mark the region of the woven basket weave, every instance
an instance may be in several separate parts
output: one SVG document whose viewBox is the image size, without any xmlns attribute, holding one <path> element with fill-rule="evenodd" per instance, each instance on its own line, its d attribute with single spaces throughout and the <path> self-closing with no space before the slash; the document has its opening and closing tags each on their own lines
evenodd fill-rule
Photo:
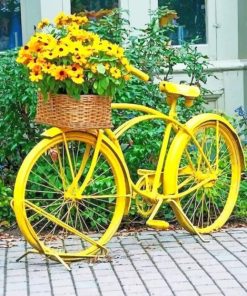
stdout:
<svg viewBox="0 0 247 296">
<path fill-rule="evenodd" d="M 50 94 L 47 101 L 44 101 L 42 96 L 39 92 L 38 98 L 36 118 L 35 119 L 37 123 L 40 123 L 54 126 L 62 128 L 79 129 L 88 129 L 111 128 L 111 100 L 108 96 L 86 95 L 82 95 L 79 100 L 72 98 L 67 95 L 59 94 L 54 95 Z"/>
</svg>

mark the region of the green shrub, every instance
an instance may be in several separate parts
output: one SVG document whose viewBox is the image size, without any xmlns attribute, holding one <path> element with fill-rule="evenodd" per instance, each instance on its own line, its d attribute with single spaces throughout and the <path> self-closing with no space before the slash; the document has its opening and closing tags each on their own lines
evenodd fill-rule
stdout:
<svg viewBox="0 0 247 296">
<path fill-rule="evenodd" d="M 12 198 L 12 189 L 9 187 L 4 185 L 3 181 L 0 178 L 0 228 L 3 227 L 8 227 L 14 220 L 14 216 L 13 212 L 10 207 L 10 202 Z"/>
<path fill-rule="evenodd" d="M 15 50 L 0 54 L 0 144 L 0 216 L 1 226 L 7 226 L 14 221 L 14 214 L 10 207 L 10 201 L 13 195 L 12 191 L 17 172 L 23 160 L 26 155 L 38 140 L 41 129 L 34 124 L 33 119 L 35 114 L 36 90 L 34 86 L 30 83 L 23 67 L 19 65 L 15 62 L 16 56 Z"/>
<path fill-rule="evenodd" d="M 37 141 L 41 129 L 34 124 L 33 119 L 35 114 L 36 94 L 36 89 L 30 82 L 23 67 L 15 62 L 16 56 L 16 51 L 11 51 L 0 55 L 0 144 L 0 164 L 4 169 L 0 171 L 0 176 L 7 185 L 13 185 L 16 173 L 24 157 Z"/>
<path fill-rule="evenodd" d="M 158 27 L 158 20 L 161 14 L 169 11 L 166 7 L 155 12 L 150 23 L 144 29 L 129 35 L 126 25 L 127 21 L 121 17 L 118 10 L 96 22 L 91 20 L 89 28 L 112 42 L 123 43 L 126 48 L 126 52 L 132 64 L 148 73 L 155 83 L 144 83 L 135 77 L 126 83 L 126 89 L 118 92 L 116 98 L 116 102 L 134 103 L 154 108 L 166 113 L 168 109 L 164 96 L 158 89 L 158 80 L 171 80 L 174 73 L 174 66 L 183 63 L 188 77 L 187 82 L 200 85 L 206 82 L 209 75 L 206 69 L 208 64 L 207 57 L 198 52 L 197 47 L 186 43 L 180 47 L 173 47 L 169 46 L 170 35 L 173 30 L 173 26 L 163 27 Z M 7 220 L 10 212 L 8 205 L 11 192 L 17 172 L 22 161 L 25 156 L 39 139 L 42 128 L 34 123 L 36 96 L 37 89 L 30 83 L 23 67 L 15 62 L 16 52 L 12 51 L 1 55 L 0 60 L 0 139 L 1 143 L 0 152 L 0 164 L 2 169 L 0 174 L 2 190 L 2 201 L 4 208 L 0 206 L 0 219 Z M 137 169 L 141 167 L 153 169 L 156 163 L 164 129 L 164 123 L 159 120 L 144 122 L 131 129 L 120 139 L 133 180 L 137 181 Z M 204 112 L 204 103 L 203 96 L 204 92 L 202 88 L 202 95 L 191 108 L 185 108 L 182 99 L 178 106 L 178 116 L 183 123 L 196 114 Z M 122 122 L 135 116 L 140 112 L 114 111 L 113 116 L 113 124 L 118 127 Z M 242 216 L 246 213 L 245 188 L 242 182 L 241 189 L 240 207 L 236 212 L 237 217 Z M 166 208 L 160 215 L 173 219 L 172 211 Z M 130 219 L 136 219 L 136 209 L 132 205 Z"/>
</svg>

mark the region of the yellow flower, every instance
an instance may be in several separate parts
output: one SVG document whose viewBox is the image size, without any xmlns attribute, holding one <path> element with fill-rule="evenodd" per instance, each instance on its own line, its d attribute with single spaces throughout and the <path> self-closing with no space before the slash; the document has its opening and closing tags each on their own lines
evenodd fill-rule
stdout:
<svg viewBox="0 0 247 296">
<path fill-rule="evenodd" d="M 26 65 L 31 61 L 33 60 L 33 58 L 28 46 L 25 46 L 19 50 L 18 56 L 16 60 L 19 63 Z"/>
<path fill-rule="evenodd" d="M 81 66 L 78 64 L 74 64 L 68 67 L 68 73 L 70 77 L 78 77 L 76 76 L 81 75 L 83 74 L 83 70 Z"/>
<path fill-rule="evenodd" d="M 118 58 L 122 58 L 124 54 L 124 49 L 121 47 L 117 45 L 115 45 L 115 56 Z"/>
<path fill-rule="evenodd" d="M 76 23 L 78 25 L 83 25 L 87 23 L 88 22 L 88 18 L 85 16 L 79 16 L 71 15 L 70 18 L 70 22 L 72 23 Z"/>
<path fill-rule="evenodd" d="M 110 72 L 111 76 L 115 78 L 116 79 L 120 78 L 121 77 L 121 73 L 119 69 L 115 67 L 112 67 L 110 70 Z"/>
<path fill-rule="evenodd" d="M 43 76 L 41 72 L 37 71 L 38 72 L 30 72 L 29 79 L 33 82 L 38 82 L 43 79 Z"/>
<path fill-rule="evenodd" d="M 43 72 L 47 74 L 51 74 L 53 67 L 56 67 L 49 62 L 48 63 L 44 63 L 42 69 Z"/>
<path fill-rule="evenodd" d="M 82 47 L 80 54 L 86 58 L 88 58 L 93 55 L 94 51 L 93 48 L 84 46 L 85 47 Z"/>
<path fill-rule="evenodd" d="M 130 66 L 129 62 L 125 57 L 123 48 L 106 40 L 102 40 L 99 35 L 83 29 L 83 25 L 89 20 L 85 16 L 67 15 L 60 13 L 55 20 L 56 25 L 50 24 L 48 20 L 42 20 L 38 25 L 39 31 L 32 36 L 26 46 L 21 49 L 16 60 L 25 65 L 29 72 L 29 77 L 32 82 L 39 83 L 44 79 L 48 91 L 56 90 L 59 87 L 69 88 L 68 82 L 73 83 L 73 87 L 79 92 L 81 91 L 81 86 L 84 82 L 87 89 L 91 89 L 95 81 L 97 82 L 104 75 L 110 76 L 109 87 L 116 87 L 113 80 L 121 78 L 120 82 L 130 80 Z M 49 90 L 49 82 L 51 84 Z M 119 83 L 120 87 L 123 84 Z"/>
<path fill-rule="evenodd" d="M 65 15 L 64 12 L 61 12 L 61 13 L 57 15 L 57 16 L 54 20 L 56 26 L 61 26 L 65 25 L 68 21 L 69 20 L 68 16 Z"/>
<path fill-rule="evenodd" d="M 40 31 L 42 29 L 49 24 L 49 20 L 47 19 L 43 19 L 40 23 L 38 23 L 37 27 Z"/>
<path fill-rule="evenodd" d="M 62 81 L 65 80 L 68 76 L 68 74 L 67 69 L 63 66 L 58 66 L 51 69 L 51 75 L 56 79 L 54 80 L 58 80 Z"/>
<path fill-rule="evenodd" d="M 72 15 L 66 15 L 62 12 L 55 18 L 55 22 L 56 26 L 62 26 L 72 24 L 83 25 L 87 23 L 88 22 L 88 18 L 84 16 L 83 17 Z"/>
<path fill-rule="evenodd" d="M 82 84 L 84 81 L 83 76 L 79 74 L 74 77 L 71 77 L 71 79 L 74 83 L 78 84 Z"/>
<path fill-rule="evenodd" d="M 87 23 L 88 23 L 88 18 L 85 16 L 79 17 L 81 16 L 77 17 L 77 18 L 76 22 L 81 25 L 83 25 Z"/>
<path fill-rule="evenodd" d="M 124 75 L 123 77 L 125 81 L 126 81 L 130 80 L 131 76 L 127 74 L 128 75 Z"/>
<path fill-rule="evenodd" d="M 42 68 L 41 64 L 40 64 L 35 61 L 31 61 L 27 66 L 32 72 L 41 72 Z"/>
<path fill-rule="evenodd" d="M 121 47 L 108 41 L 104 40 L 103 39 L 100 43 L 99 41 L 99 46 L 100 50 L 106 52 L 106 54 L 110 55 L 111 56 L 118 57 L 116 58 L 120 59 L 124 57 L 124 49 Z"/>
<path fill-rule="evenodd" d="M 75 55 L 72 56 L 72 60 L 74 63 L 78 63 L 80 65 L 86 64 L 87 63 L 87 59 L 83 56 L 82 56 L 79 54 Z"/>
<path fill-rule="evenodd" d="M 45 51 L 43 54 L 44 58 L 49 59 L 47 60 L 51 60 L 54 59 L 58 57 L 57 52 L 54 50 L 48 50 L 49 51 Z"/>
<path fill-rule="evenodd" d="M 58 56 L 56 57 L 63 57 L 67 56 L 70 52 L 69 47 L 64 44 L 61 42 L 59 42 L 55 48 L 54 50 L 54 54 Z"/>
<path fill-rule="evenodd" d="M 43 44 L 45 43 L 49 43 L 53 40 L 54 40 L 56 39 L 52 36 L 48 34 L 41 32 L 36 33 L 32 38 L 31 36 L 31 38 L 28 44 L 29 44 L 29 45 L 33 43 L 35 44 L 37 42 L 42 42 Z"/>
<path fill-rule="evenodd" d="M 97 73 L 98 72 L 97 69 L 97 64 L 92 64 L 90 68 L 93 73 Z"/>
<path fill-rule="evenodd" d="M 75 42 L 71 42 L 70 47 L 72 49 L 70 49 L 72 53 L 76 55 L 77 55 L 78 53 L 79 55 L 82 50 L 82 46 L 81 42 L 77 41 Z"/>
<path fill-rule="evenodd" d="M 109 70 L 110 68 L 110 64 L 109 63 L 105 63 L 104 66 L 106 70 Z"/>
</svg>

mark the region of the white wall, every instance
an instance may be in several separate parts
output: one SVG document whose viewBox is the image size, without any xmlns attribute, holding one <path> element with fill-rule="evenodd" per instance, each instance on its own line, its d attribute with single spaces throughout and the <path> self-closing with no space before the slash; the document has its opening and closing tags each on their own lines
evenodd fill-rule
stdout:
<svg viewBox="0 0 247 296">
<path fill-rule="evenodd" d="M 30 36 L 33 34 L 34 30 L 34 26 L 40 21 L 41 17 L 40 4 L 40 0 L 34 0 L 30 1 L 26 0 L 22 0 L 20 1 L 21 5 L 21 9 L 22 25 L 23 43 L 27 42 Z"/>
<path fill-rule="evenodd" d="M 67 12 L 65 13 L 70 13 L 70 0 L 21 0 L 21 6 L 22 24 L 23 42 L 26 43 L 34 31 L 34 27 L 42 18 L 48 18 L 51 22 L 57 14 L 62 11 Z"/>
<path fill-rule="evenodd" d="M 119 2 L 119 6 L 123 9 L 128 11 L 128 15 L 127 16 L 130 23 L 131 27 L 139 28 L 143 28 L 150 20 L 150 10 L 155 10 L 158 6 L 158 0 L 120 0 Z"/>
<path fill-rule="evenodd" d="M 64 0 L 40 0 L 41 12 L 41 17 L 44 18 L 48 18 L 49 20 L 53 20 L 56 16 L 58 13 L 63 11 L 67 13 L 70 13 L 70 1 Z"/>
</svg>

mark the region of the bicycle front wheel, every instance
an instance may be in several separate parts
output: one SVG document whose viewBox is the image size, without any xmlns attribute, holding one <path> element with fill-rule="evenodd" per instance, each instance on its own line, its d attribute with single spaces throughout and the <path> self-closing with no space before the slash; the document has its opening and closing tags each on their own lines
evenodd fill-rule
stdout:
<svg viewBox="0 0 247 296">
<path fill-rule="evenodd" d="M 49 139 L 45 139 L 35 146 L 23 162 L 17 177 L 14 193 L 14 208 L 19 226 L 23 234 L 30 244 L 40 252 L 56 254 L 68 261 L 75 260 L 88 255 L 97 253 L 102 245 L 106 244 L 116 232 L 124 213 L 126 193 L 125 178 L 118 160 L 113 152 L 103 141 L 97 149 L 97 137 L 87 133 L 79 132 L 68 132 Z M 96 165 L 93 164 L 93 159 L 97 154 Z M 82 183 L 84 188 L 81 193 Z"/>
<path fill-rule="evenodd" d="M 193 130 L 194 139 L 190 138 L 186 141 L 180 143 L 179 151 L 177 151 L 179 160 L 175 166 L 177 171 L 177 189 L 178 193 L 188 192 L 188 194 L 177 200 L 177 207 L 173 206 L 177 219 L 182 226 L 191 233 L 195 232 L 191 225 L 183 216 L 186 216 L 199 233 L 209 233 L 222 227 L 231 215 L 237 199 L 241 177 L 241 155 L 239 149 L 239 145 L 233 131 L 226 125 L 222 122 L 217 120 L 212 120 L 198 124 Z M 196 145 L 196 140 L 199 145 Z"/>
</svg>

